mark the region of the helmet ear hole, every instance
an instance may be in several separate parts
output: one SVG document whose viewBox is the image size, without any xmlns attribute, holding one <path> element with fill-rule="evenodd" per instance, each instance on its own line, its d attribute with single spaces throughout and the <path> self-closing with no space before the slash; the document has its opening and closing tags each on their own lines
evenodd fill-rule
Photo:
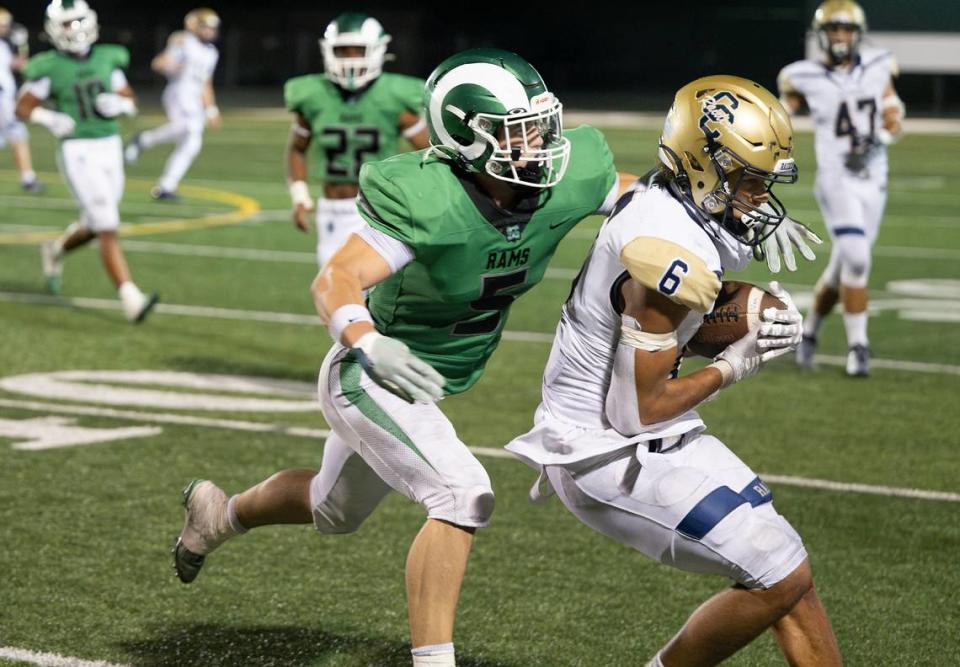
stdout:
<svg viewBox="0 0 960 667">
<path fill-rule="evenodd" d="M 697 171 L 704 171 L 704 169 L 700 163 L 694 155 L 688 151 L 686 151 L 685 156 L 691 167 Z"/>
</svg>

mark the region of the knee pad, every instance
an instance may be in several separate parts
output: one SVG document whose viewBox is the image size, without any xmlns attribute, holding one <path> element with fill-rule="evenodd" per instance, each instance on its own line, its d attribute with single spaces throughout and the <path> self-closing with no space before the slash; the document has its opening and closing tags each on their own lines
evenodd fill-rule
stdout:
<svg viewBox="0 0 960 667">
<path fill-rule="evenodd" d="M 749 588 L 770 588 L 790 575 L 807 557 L 801 538 L 791 525 L 768 504 L 757 508 L 743 509 L 730 515 L 730 525 L 724 526 L 725 521 L 703 539 L 704 544 L 715 549 L 738 567 L 741 573 L 736 581 Z"/>
<path fill-rule="evenodd" d="M 429 518 L 443 520 L 458 526 L 479 528 L 489 526 L 495 503 L 493 492 L 488 480 L 486 483 L 473 486 L 448 486 L 426 494 L 421 503 L 427 510 Z"/>
<path fill-rule="evenodd" d="M 840 259 L 840 283 L 845 286 L 857 288 L 866 287 L 871 266 L 871 260 L 870 243 L 864 234 L 845 234 L 835 238 L 834 242 L 837 247 Z"/>
</svg>

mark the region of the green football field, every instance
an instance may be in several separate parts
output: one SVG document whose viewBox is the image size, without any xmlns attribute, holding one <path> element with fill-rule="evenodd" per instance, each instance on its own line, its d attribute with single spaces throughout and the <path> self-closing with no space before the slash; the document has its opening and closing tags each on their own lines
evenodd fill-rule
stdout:
<svg viewBox="0 0 960 667">
<path fill-rule="evenodd" d="M 290 225 L 282 162 L 288 120 L 227 112 L 223 131 L 210 134 L 176 204 L 154 203 L 147 193 L 168 151 L 158 148 L 130 170 L 122 212 L 130 233 L 123 242 L 138 284 L 161 293 L 163 306 L 141 327 L 126 325 L 93 246 L 69 256 L 61 299 L 45 295 L 37 245 L 72 221 L 75 207 L 54 166 L 54 144 L 42 130 L 33 132 L 34 156 L 49 190 L 41 196 L 21 194 L 7 152 L 0 153 L 0 618 L 0 654 L 15 663 L 27 651 L 123 665 L 408 665 L 410 656 L 402 577 L 406 550 L 423 520 L 421 509 L 398 496 L 389 497 L 358 534 L 323 538 L 307 527 L 260 528 L 212 555 L 197 582 L 185 587 L 171 575 L 169 548 L 181 524 L 180 489 L 193 477 L 211 478 L 232 494 L 281 469 L 319 465 L 325 425 L 311 398 L 317 370 L 331 340 L 315 318 L 308 287 L 315 272 L 314 241 Z M 844 655 L 850 665 L 960 665 L 960 341 L 955 328 L 960 319 L 960 136 L 913 135 L 892 148 L 888 211 L 874 256 L 872 340 L 875 374 L 865 382 L 842 376 L 845 345 L 839 316 L 830 319 L 822 335 L 822 364 L 815 374 L 801 374 L 785 359 L 702 408 L 710 429 L 771 483 L 778 508 L 803 535 Z M 493 526 L 478 535 L 462 595 L 456 633 L 459 664 L 467 666 L 643 665 L 701 601 L 727 584 L 658 565 L 579 524 L 555 499 L 543 507 L 528 504 L 533 471 L 496 451 L 530 425 L 559 308 L 600 221 L 590 218 L 573 231 L 558 251 L 547 279 L 515 304 L 500 348 L 476 388 L 441 404 L 466 442 L 480 448 L 498 499 Z M 801 182 L 780 192 L 793 215 L 824 230 L 813 196 L 812 137 L 799 138 Z M 611 130 L 607 133 L 621 170 L 641 173 L 653 165 L 656 131 Z M 784 664 L 768 634 L 729 661 L 739 666 Z M 828 253 L 824 247 L 817 261 L 782 279 L 805 302 Z M 769 279 L 759 264 L 747 274 L 754 282 Z M 159 118 L 137 119 L 140 128 Z"/>
</svg>

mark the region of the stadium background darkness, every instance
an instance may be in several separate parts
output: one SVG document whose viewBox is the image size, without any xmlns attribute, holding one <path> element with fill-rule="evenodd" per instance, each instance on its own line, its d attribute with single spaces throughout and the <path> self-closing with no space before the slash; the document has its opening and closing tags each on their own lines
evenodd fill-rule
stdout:
<svg viewBox="0 0 960 667">
<path fill-rule="evenodd" d="M 280 106 L 282 82 L 293 75 L 322 70 L 322 58 L 316 42 L 327 22 L 340 11 L 361 10 L 375 15 L 394 38 L 390 50 L 397 58 L 387 69 L 425 77 L 434 65 L 453 52 L 474 46 L 496 46 L 516 51 L 535 64 L 568 108 L 664 110 L 679 84 L 708 73 L 730 73 L 752 78 L 772 88 L 780 66 L 804 56 L 804 36 L 817 3 L 813 0 L 675 0 L 664 3 L 591 3 L 579 12 L 546 3 L 395 3 L 375 1 L 362 3 L 207 1 L 170 0 L 162 3 L 109 0 L 91 0 L 101 21 L 101 40 L 126 44 L 132 53 L 130 79 L 148 100 L 158 94 L 163 82 L 148 69 L 151 57 L 162 48 L 169 33 L 181 26 L 184 13 L 200 4 L 212 6 L 225 20 L 219 44 L 223 56 L 215 77 L 219 90 L 235 105 Z M 863 0 L 871 30 L 960 32 L 960 3 L 941 0 L 914 0 L 907 6 L 897 0 Z M 960 76 L 904 74 L 898 87 L 913 114 L 960 115 Z M 0 0 L 30 31 L 33 51 L 47 48 L 40 35 L 46 1 Z"/>
</svg>

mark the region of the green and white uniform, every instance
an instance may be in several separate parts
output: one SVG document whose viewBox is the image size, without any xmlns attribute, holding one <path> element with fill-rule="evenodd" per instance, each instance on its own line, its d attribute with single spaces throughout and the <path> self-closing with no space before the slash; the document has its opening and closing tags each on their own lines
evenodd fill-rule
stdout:
<svg viewBox="0 0 960 667">
<path fill-rule="evenodd" d="M 321 73 L 297 77 L 286 82 L 284 93 L 286 108 L 304 118 L 312 130 L 312 139 L 309 151 L 310 176 L 316 183 L 358 183 L 360 169 L 365 163 L 385 159 L 397 153 L 399 141 L 404 132 L 399 128 L 400 115 L 407 112 L 419 115 L 422 105 L 423 79 L 385 72 L 364 89 L 354 92 L 342 90 Z M 354 199 L 330 200 L 319 197 L 317 205 L 318 259 L 321 265 L 362 225 Z"/>
<path fill-rule="evenodd" d="M 499 209 L 467 175 L 444 160 L 417 153 L 400 155 L 364 168 L 360 178 L 360 211 L 368 225 L 359 233 L 396 271 L 372 290 L 367 303 L 380 333 L 402 341 L 445 377 L 447 394 L 463 392 L 479 380 L 486 362 L 500 340 L 511 303 L 541 280 L 560 241 L 584 216 L 611 209 L 617 192 L 617 177 L 609 147 L 599 130 L 585 126 L 564 133 L 571 146 L 569 167 L 558 185 L 539 191 L 510 211 Z M 493 501 L 489 478 L 437 405 L 409 404 L 372 382 L 352 352 L 338 344 L 329 352 L 320 373 L 319 390 L 323 411 L 334 432 L 326 445 L 323 466 L 311 489 L 316 525 L 323 533 L 354 530 L 391 487 L 426 507 L 429 516 L 463 526 L 487 526 Z"/>
<path fill-rule="evenodd" d="M 76 123 L 76 130 L 61 141 L 58 153 L 58 165 L 81 211 L 81 224 L 96 232 L 114 230 L 119 224 L 119 207 L 124 187 L 122 148 L 117 119 L 100 116 L 95 107 L 96 98 L 100 93 L 117 91 L 128 86 L 124 71 L 130 62 L 127 48 L 117 45 L 95 44 L 86 57 L 75 57 L 56 51 L 48 51 L 32 56 L 23 69 L 24 82 L 23 90 L 42 100 L 47 100 L 55 110 L 70 116 Z"/>
</svg>

